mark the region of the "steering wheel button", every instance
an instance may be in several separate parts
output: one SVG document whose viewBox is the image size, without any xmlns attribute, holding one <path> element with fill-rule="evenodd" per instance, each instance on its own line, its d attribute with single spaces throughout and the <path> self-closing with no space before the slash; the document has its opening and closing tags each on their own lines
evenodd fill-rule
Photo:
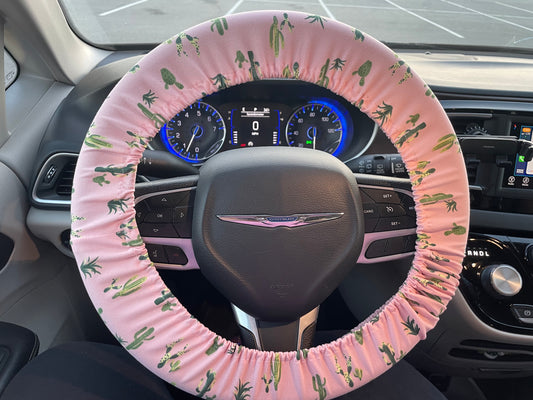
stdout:
<svg viewBox="0 0 533 400">
<path fill-rule="evenodd" d="M 377 205 L 378 212 L 380 217 L 393 217 L 402 216 L 406 214 L 405 210 L 402 206 L 395 204 L 386 204 L 388 205 L 382 204 L 384 205 L 381 204 Z"/>
<path fill-rule="evenodd" d="M 397 192 L 391 190 L 375 189 L 365 188 L 361 188 L 361 190 L 374 200 L 377 203 L 386 203 L 401 204 L 400 198 Z"/>
<path fill-rule="evenodd" d="M 382 240 L 377 240 L 371 243 L 368 247 L 365 253 L 365 257 L 368 259 L 382 257 L 386 255 L 385 250 L 387 246 L 387 239 L 380 239 Z"/>
<path fill-rule="evenodd" d="M 190 207 L 185 207 L 181 206 L 183 207 L 175 207 L 172 211 L 172 222 L 177 223 L 179 223 L 189 221 L 192 219 L 192 208 Z"/>
<path fill-rule="evenodd" d="M 190 220 L 188 221 L 182 222 L 174 224 L 174 227 L 180 238 L 191 238 L 192 236 L 192 221 Z"/>
<path fill-rule="evenodd" d="M 155 263 L 166 263 L 168 262 L 164 249 L 162 245 L 150 244 L 146 244 L 146 248 L 148 252 L 150 260 Z"/>
<path fill-rule="evenodd" d="M 416 227 L 416 221 L 414 218 L 405 216 L 398 216 L 400 217 L 380 218 L 375 228 L 375 231 L 387 231 L 405 229 L 412 228 Z"/>
<path fill-rule="evenodd" d="M 189 262 L 187 257 L 181 248 L 173 246 L 163 246 L 169 263 L 172 264 L 185 265 Z"/>
<path fill-rule="evenodd" d="M 374 231 L 376 226 L 379 220 L 378 218 L 364 218 L 365 233 L 375 232 Z"/>
<path fill-rule="evenodd" d="M 171 224 L 166 224 L 144 223 L 139 225 L 139 229 L 141 236 L 154 237 L 167 237 L 172 238 L 177 236 L 175 230 Z"/>
<path fill-rule="evenodd" d="M 172 214 L 171 209 L 159 209 L 161 210 L 152 211 L 147 213 L 144 219 L 144 222 L 151 223 L 161 223 L 170 222 L 172 217 Z"/>
<path fill-rule="evenodd" d="M 185 204 L 188 200 L 189 196 L 189 192 L 177 192 L 175 193 L 170 193 L 154 196 L 148 199 L 150 206 L 154 208 L 171 208 Z"/>
<path fill-rule="evenodd" d="M 136 214 L 136 218 L 137 224 L 143 222 L 149 210 L 147 203 L 143 201 L 135 205 Z"/>
<path fill-rule="evenodd" d="M 363 204 L 363 212 L 365 219 L 368 218 L 377 218 L 378 216 L 378 208 L 376 205 L 372 204 Z"/>
</svg>

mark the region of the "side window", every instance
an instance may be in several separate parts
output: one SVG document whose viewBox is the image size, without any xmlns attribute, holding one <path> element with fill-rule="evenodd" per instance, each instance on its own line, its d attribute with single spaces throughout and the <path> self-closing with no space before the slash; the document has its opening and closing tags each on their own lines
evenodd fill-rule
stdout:
<svg viewBox="0 0 533 400">
<path fill-rule="evenodd" d="M 9 53 L 4 49 L 4 76 L 5 90 L 16 80 L 18 73 L 18 66 L 15 61 Z"/>
</svg>

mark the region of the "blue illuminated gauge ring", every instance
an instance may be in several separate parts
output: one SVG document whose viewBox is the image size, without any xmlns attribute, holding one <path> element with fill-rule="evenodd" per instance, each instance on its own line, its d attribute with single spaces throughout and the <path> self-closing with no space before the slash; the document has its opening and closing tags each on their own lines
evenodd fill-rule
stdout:
<svg viewBox="0 0 533 400">
<path fill-rule="evenodd" d="M 224 121 L 220 113 L 212 106 L 204 102 L 198 101 L 186 108 L 171 119 L 161 128 L 160 135 L 163 143 L 170 152 L 190 163 L 202 163 L 217 153 L 223 145 L 226 133 L 226 129 Z"/>
<path fill-rule="evenodd" d="M 317 100 L 300 107 L 292 114 L 288 121 L 286 128 L 286 139 L 289 146 L 294 147 L 300 147 L 321 150 L 336 156 L 341 153 L 347 129 L 347 122 L 342 112 L 333 104 L 329 102 L 321 100 Z"/>
</svg>

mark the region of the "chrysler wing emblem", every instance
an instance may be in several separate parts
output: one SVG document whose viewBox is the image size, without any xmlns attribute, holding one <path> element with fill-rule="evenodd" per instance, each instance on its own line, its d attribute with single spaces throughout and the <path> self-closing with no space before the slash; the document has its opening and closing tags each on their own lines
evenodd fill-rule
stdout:
<svg viewBox="0 0 533 400">
<path fill-rule="evenodd" d="M 345 213 L 310 213 L 308 214 L 295 214 L 287 216 L 259 215 L 216 215 L 221 220 L 227 222 L 271 228 L 282 227 L 287 227 L 291 228 L 324 222 L 334 220 L 342 217 Z"/>
</svg>

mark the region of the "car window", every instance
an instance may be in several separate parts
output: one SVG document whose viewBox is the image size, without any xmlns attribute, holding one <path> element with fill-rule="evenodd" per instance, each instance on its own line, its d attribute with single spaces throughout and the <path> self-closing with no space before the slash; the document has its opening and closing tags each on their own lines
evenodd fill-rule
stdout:
<svg viewBox="0 0 533 400">
<path fill-rule="evenodd" d="M 435 45 L 470 47 L 495 47 L 500 49 L 533 48 L 533 4 L 528 0 L 487 1 L 483 0 L 435 0 L 431 1 L 411 0 L 320 0 L 307 2 L 274 0 L 222 0 L 216 1 L 174 0 L 60 0 L 71 25 L 86 41 L 105 46 L 159 43 L 184 29 L 207 20 L 212 20 L 214 29 L 218 29 L 215 19 L 230 14 L 246 11 L 277 8 L 308 13 L 309 23 L 324 24 L 328 22 L 318 16 L 323 16 L 346 23 L 387 43 L 412 46 Z"/>
</svg>

